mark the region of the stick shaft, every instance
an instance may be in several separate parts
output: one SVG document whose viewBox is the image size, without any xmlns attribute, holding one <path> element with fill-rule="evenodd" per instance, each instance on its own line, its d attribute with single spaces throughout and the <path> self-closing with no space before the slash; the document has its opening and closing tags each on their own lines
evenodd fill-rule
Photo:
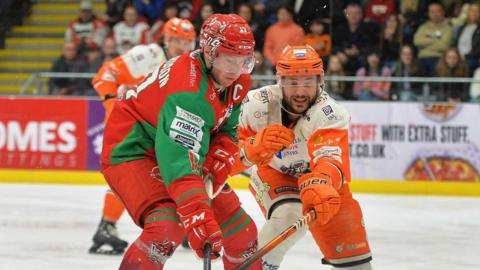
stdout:
<svg viewBox="0 0 480 270">
<path fill-rule="evenodd" d="M 269 252 L 288 238 L 295 233 L 300 229 L 306 226 L 312 222 L 316 219 L 316 214 L 314 210 L 310 210 L 307 214 L 290 226 L 264 246 L 258 250 L 251 256 L 235 269 L 238 270 L 245 270 L 252 264 Z"/>
</svg>

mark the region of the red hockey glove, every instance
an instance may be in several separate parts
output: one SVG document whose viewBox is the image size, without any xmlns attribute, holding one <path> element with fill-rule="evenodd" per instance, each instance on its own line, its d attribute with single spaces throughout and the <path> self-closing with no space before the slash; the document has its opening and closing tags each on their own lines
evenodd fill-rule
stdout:
<svg viewBox="0 0 480 270">
<path fill-rule="evenodd" d="M 246 139 L 243 146 L 244 156 L 249 163 L 260 165 L 264 165 L 268 164 L 271 160 L 273 158 L 274 154 L 293 143 L 295 136 L 292 130 L 287 128 L 280 124 L 273 124 L 258 132 L 256 135 Z"/>
<path fill-rule="evenodd" d="M 318 173 L 307 173 L 299 178 L 298 183 L 300 191 L 300 195 L 303 206 L 303 213 L 306 214 L 309 210 L 314 209 L 317 215 L 317 221 L 322 225 L 326 224 L 338 213 L 341 204 L 340 197 L 336 189 L 332 186 L 330 178 L 324 174 Z"/>
<path fill-rule="evenodd" d="M 226 135 L 221 135 L 213 140 L 205 159 L 203 166 L 203 172 L 207 193 L 211 199 L 215 198 L 221 191 L 226 183 L 226 181 L 234 163 L 236 155 L 238 155 L 239 149 L 237 145 Z"/>
<path fill-rule="evenodd" d="M 211 244 L 211 258 L 214 259 L 218 258 L 222 249 L 222 233 L 220 227 L 215 219 L 213 210 L 208 203 L 209 199 L 205 191 L 204 185 L 200 177 L 196 176 L 187 176 L 173 181 L 167 188 L 172 199 L 174 199 L 177 205 L 177 212 L 187 235 L 190 246 L 200 258 L 204 258 L 203 249 L 206 243 Z"/>
</svg>

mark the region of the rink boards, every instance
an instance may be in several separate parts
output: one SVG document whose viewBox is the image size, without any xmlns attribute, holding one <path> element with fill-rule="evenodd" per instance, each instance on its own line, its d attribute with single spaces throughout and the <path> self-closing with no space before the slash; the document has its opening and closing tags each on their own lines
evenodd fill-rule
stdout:
<svg viewBox="0 0 480 270">
<path fill-rule="evenodd" d="M 408 181 L 400 180 L 396 181 L 386 180 L 378 180 L 354 179 L 350 184 L 353 192 L 366 193 L 393 194 L 431 195 L 468 196 L 480 196 L 480 184 L 476 183 L 442 182 L 418 181 Z M 94 185 L 105 184 L 103 177 L 99 172 L 85 171 L 69 171 L 47 170 L 11 170 L 5 169 L 0 171 L 0 183 L 23 183 L 64 184 L 87 185 Z M 242 174 L 229 178 L 229 184 L 236 189 L 244 189 L 248 188 L 248 178 Z"/>
</svg>

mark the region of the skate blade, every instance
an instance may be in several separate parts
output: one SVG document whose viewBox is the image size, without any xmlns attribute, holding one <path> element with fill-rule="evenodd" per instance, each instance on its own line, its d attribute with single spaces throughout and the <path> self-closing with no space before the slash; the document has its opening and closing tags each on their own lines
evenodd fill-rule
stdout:
<svg viewBox="0 0 480 270">
<path fill-rule="evenodd" d="M 124 253 L 125 249 L 126 248 L 121 248 L 113 249 L 107 244 L 100 244 L 96 243 L 92 245 L 92 247 L 87 251 L 91 254 L 104 255 L 121 255 Z"/>
</svg>

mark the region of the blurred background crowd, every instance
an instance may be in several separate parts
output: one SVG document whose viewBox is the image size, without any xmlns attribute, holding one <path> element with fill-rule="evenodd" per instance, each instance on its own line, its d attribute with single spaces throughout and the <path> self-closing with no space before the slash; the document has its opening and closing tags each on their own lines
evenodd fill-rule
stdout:
<svg viewBox="0 0 480 270">
<path fill-rule="evenodd" d="M 458 78 L 480 79 L 480 2 L 464 0 L 362 0 L 355 1 L 339 0 L 192 0 L 113 0 L 97 1 L 83 0 L 78 2 L 78 16 L 65 27 L 61 56 L 53 61 L 49 71 L 91 73 L 97 71 L 104 62 L 124 53 L 135 45 L 161 41 L 162 27 L 169 18 L 180 17 L 189 19 L 196 26 L 197 34 L 204 20 L 214 13 L 237 13 L 249 23 L 254 33 L 256 42 L 256 62 L 253 75 L 269 75 L 272 80 L 277 59 L 285 45 L 309 44 L 323 57 L 326 76 L 326 90 L 337 99 L 355 100 L 446 101 L 480 102 L 480 84 L 470 82 L 423 80 L 387 80 L 393 77 Z M 1 17 L 0 32 L 8 37 L 11 26 L 22 24 L 22 17 L 27 17 L 33 5 L 42 0 L 2 0 L 0 10 L 10 15 Z M 95 95 L 89 79 L 81 78 L 50 78 L 48 82 L 49 95 Z M 254 88 L 273 82 L 264 79 L 255 81 Z M 100 13 L 95 9 L 100 3 L 106 6 Z M 341 80 L 345 76 L 355 76 L 354 80 Z M 372 79 L 368 77 L 380 77 L 386 80 Z M 5 46 L 0 40 L 0 47 Z"/>
</svg>

